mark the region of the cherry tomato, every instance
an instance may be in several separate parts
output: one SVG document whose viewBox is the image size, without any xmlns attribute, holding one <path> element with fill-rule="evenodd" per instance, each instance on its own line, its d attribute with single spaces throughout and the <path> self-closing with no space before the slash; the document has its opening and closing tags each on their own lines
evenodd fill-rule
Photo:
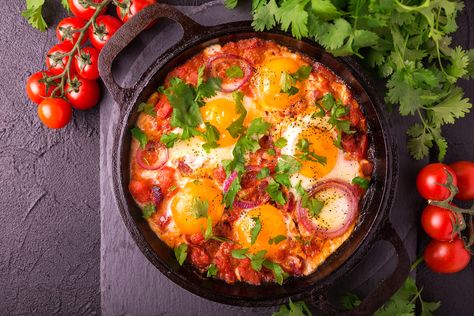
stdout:
<svg viewBox="0 0 474 316">
<path fill-rule="evenodd" d="M 56 36 L 60 42 L 69 42 L 74 45 L 77 41 L 81 33 L 76 31 L 86 26 L 87 21 L 79 17 L 68 17 L 60 21 L 56 29 Z M 82 44 L 87 40 L 87 36 L 83 36 L 81 43 Z"/>
<path fill-rule="evenodd" d="M 117 16 L 125 23 L 129 20 L 128 19 L 135 15 L 142 10 L 147 7 L 151 5 L 156 3 L 156 0 L 134 0 L 128 1 L 120 0 L 117 2 L 122 3 L 123 3 L 127 6 L 123 8 L 119 6 L 116 7 Z"/>
<path fill-rule="evenodd" d="M 170 187 L 174 185 L 175 183 L 174 174 L 175 176 L 175 169 L 172 168 L 167 166 L 165 166 L 155 171 L 156 176 L 155 179 L 154 185 L 158 185 L 162 191 L 165 196 L 169 194 L 170 193 L 169 191 Z"/>
<path fill-rule="evenodd" d="M 98 103 L 100 95 L 100 89 L 98 84 L 96 80 L 89 80 L 76 76 L 66 83 L 65 89 L 67 98 L 74 108 L 81 110 L 85 110 L 94 107 Z"/>
<path fill-rule="evenodd" d="M 462 216 L 447 209 L 432 205 L 428 205 L 422 212 L 421 220 L 423 228 L 428 235 L 432 238 L 441 241 L 449 241 L 458 235 L 452 236 L 453 228 L 453 223 L 456 217 L 457 217 L 456 223 L 460 223 L 464 220 Z"/>
<path fill-rule="evenodd" d="M 72 110 L 70 104 L 66 101 L 62 99 L 58 98 L 48 98 L 41 102 L 38 107 L 38 115 L 40 119 L 47 127 L 55 129 L 61 128 L 67 125 L 71 119 L 72 114 Z"/>
<path fill-rule="evenodd" d="M 51 48 L 48 52 L 46 59 L 46 65 L 51 73 L 58 74 L 62 73 L 69 59 L 69 56 L 65 56 L 61 57 L 62 54 L 69 53 L 73 49 L 73 45 L 69 42 L 64 42 L 56 45 Z"/>
<path fill-rule="evenodd" d="M 98 63 L 99 51 L 93 47 L 86 47 L 81 49 L 75 57 L 74 64 L 76 72 L 83 78 L 90 80 L 94 80 L 99 78 Z"/>
<path fill-rule="evenodd" d="M 146 203 L 152 201 L 151 185 L 148 181 L 144 180 L 132 180 L 129 185 L 129 190 L 130 192 L 137 201 L 141 203 Z"/>
<path fill-rule="evenodd" d="M 447 184 L 447 177 L 446 170 L 452 175 L 453 179 L 453 184 L 456 185 L 457 181 L 456 175 L 452 169 L 446 165 L 441 163 L 432 163 L 434 164 L 429 164 L 422 169 L 418 174 L 416 182 L 419 193 L 427 200 L 443 200 L 449 197 L 450 191 L 446 188 L 437 183 L 443 184 Z"/>
<path fill-rule="evenodd" d="M 82 4 L 85 1 L 79 0 L 68 0 L 68 2 L 71 12 L 77 17 L 84 18 L 82 19 L 88 20 L 92 17 L 96 10 L 96 8 L 91 6 L 87 6 L 87 7 Z M 106 9 L 106 7 L 105 6 L 99 14 L 104 14 Z M 92 1 L 96 3 L 100 3 L 104 0 L 94 0 Z"/>
<path fill-rule="evenodd" d="M 459 161 L 449 165 L 456 175 L 457 179 L 457 186 L 459 191 L 455 198 L 462 200 L 474 200 L 474 162 L 468 161 Z"/>
<path fill-rule="evenodd" d="M 46 83 L 40 81 L 48 76 L 53 76 L 52 72 L 46 71 L 42 71 L 33 74 L 27 79 L 26 86 L 26 92 L 30 100 L 37 104 L 39 104 L 46 98 L 50 97 L 52 92 L 56 86 L 50 85 L 46 92 Z"/>
<path fill-rule="evenodd" d="M 120 20 L 114 17 L 107 15 L 102 16 L 98 17 L 95 24 L 96 28 L 95 29 L 93 24 L 91 24 L 88 30 L 89 38 L 93 46 L 99 50 L 101 50 L 105 44 L 113 35 L 123 24 Z"/>
<path fill-rule="evenodd" d="M 424 260 L 426 264 L 432 271 L 445 274 L 458 272 L 464 269 L 469 264 L 471 257 L 470 253 L 465 249 L 463 241 L 459 239 L 456 239 L 450 242 L 433 240 L 429 243 L 424 252 Z"/>
</svg>

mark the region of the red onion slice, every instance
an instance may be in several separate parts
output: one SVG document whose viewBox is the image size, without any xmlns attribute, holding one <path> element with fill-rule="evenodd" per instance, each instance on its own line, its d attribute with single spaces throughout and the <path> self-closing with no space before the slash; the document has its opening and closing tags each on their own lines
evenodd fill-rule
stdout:
<svg viewBox="0 0 474 316">
<path fill-rule="evenodd" d="M 141 147 L 137 149 L 136 158 L 137 163 L 144 169 L 149 170 L 156 170 L 162 167 L 168 160 L 168 150 L 163 144 L 156 142 L 147 142 L 146 148 L 142 149 Z M 153 160 L 150 159 L 153 158 Z"/>
<path fill-rule="evenodd" d="M 229 83 L 221 83 L 221 91 L 226 92 L 232 92 L 239 89 L 243 85 L 249 80 L 252 74 L 252 67 L 250 62 L 246 59 L 237 55 L 229 54 L 222 54 L 211 57 L 208 61 L 206 67 L 208 74 L 213 77 L 218 77 L 216 72 L 215 67 L 218 63 L 227 60 L 225 59 L 237 61 L 242 69 L 243 69 L 244 73 L 243 77 L 235 80 Z"/>
<path fill-rule="evenodd" d="M 251 201 L 239 200 L 235 200 L 233 206 L 240 209 L 251 209 L 256 207 L 262 204 L 262 201 Z"/>
<path fill-rule="evenodd" d="M 230 187 L 230 186 L 234 180 L 237 176 L 238 175 L 237 171 L 233 171 L 225 180 L 223 184 L 223 192 L 226 193 L 227 193 Z"/>
<path fill-rule="evenodd" d="M 152 193 L 153 201 L 156 207 L 160 207 L 164 199 L 164 197 L 161 188 L 158 186 L 152 186 Z"/>
<path fill-rule="evenodd" d="M 318 193 L 330 189 L 334 189 L 341 192 L 346 200 L 348 208 L 344 218 L 338 226 L 329 228 L 318 225 L 316 221 L 309 216 L 308 210 L 301 205 L 301 200 L 298 201 L 296 208 L 299 223 L 303 225 L 309 232 L 314 233 L 317 237 L 324 238 L 333 238 L 338 237 L 344 234 L 355 220 L 358 214 L 358 199 L 354 188 L 349 184 L 338 179 L 330 179 L 316 184 L 310 191 L 310 196 L 313 196 Z M 324 213 L 324 207 L 322 211 Z"/>
</svg>

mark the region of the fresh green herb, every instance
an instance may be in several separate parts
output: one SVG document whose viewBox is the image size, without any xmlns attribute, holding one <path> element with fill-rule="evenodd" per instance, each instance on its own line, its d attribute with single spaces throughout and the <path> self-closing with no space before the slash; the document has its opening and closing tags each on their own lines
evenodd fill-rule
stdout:
<svg viewBox="0 0 474 316">
<path fill-rule="evenodd" d="M 267 153 L 272 156 L 275 156 L 276 155 L 276 151 L 272 148 L 271 148 L 267 150 Z"/>
<path fill-rule="evenodd" d="M 228 241 L 230 241 L 226 238 L 217 236 L 214 236 L 213 231 L 213 226 L 212 219 L 209 215 L 207 218 L 207 225 L 205 230 L 203 233 L 203 234 L 205 241 L 212 239 L 213 240 L 221 242 Z"/>
<path fill-rule="evenodd" d="M 293 302 L 290 298 L 289 301 L 288 306 L 284 305 L 281 305 L 279 311 L 277 312 L 272 313 L 272 316 L 312 316 L 311 312 L 307 306 L 304 301 L 299 301 Z"/>
<path fill-rule="evenodd" d="M 251 218 L 254 223 L 254 224 L 251 230 L 250 229 L 251 239 L 251 245 L 253 245 L 255 243 L 262 228 L 260 219 L 257 217 L 253 217 Z"/>
<path fill-rule="evenodd" d="M 145 205 L 142 210 L 143 217 L 146 219 L 150 218 L 156 211 L 156 208 L 154 204 L 150 203 Z"/>
<path fill-rule="evenodd" d="M 231 252 L 231 256 L 236 259 L 245 259 L 246 257 L 247 251 L 248 253 L 248 248 L 244 248 L 240 249 L 233 249 Z"/>
<path fill-rule="evenodd" d="M 182 266 L 187 256 L 188 252 L 187 253 L 188 247 L 186 243 L 183 243 L 174 249 L 175 256 L 180 266 Z"/>
<path fill-rule="evenodd" d="M 267 250 L 261 250 L 255 254 L 247 254 L 247 256 L 250 260 L 252 269 L 256 271 L 260 271 L 262 267 L 264 261 L 265 261 L 264 257 L 267 252 Z"/>
<path fill-rule="evenodd" d="M 23 17 L 25 17 L 30 25 L 42 32 L 44 32 L 48 26 L 42 15 L 42 11 L 45 0 L 26 0 L 26 9 L 21 13 Z"/>
<path fill-rule="evenodd" d="M 283 283 L 283 280 L 289 275 L 285 272 L 284 272 L 280 265 L 274 262 L 267 260 L 265 260 L 262 265 L 268 269 L 272 270 L 276 282 L 280 285 L 284 284 Z"/>
<path fill-rule="evenodd" d="M 278 173 L 274 175 L 274 180 L 278 183 L 289 188 L 291 187 L 291 183 L 290 181 L 289 174 L 285 173 Z"/>
<path fill-rule="evenodd" d="M 298 158 L 304 161 L 310 161 L 317 162 L 323 165 L 327 163 L 326 157 L 321 156 L 310 150 L 309 148 L 311 144 L 306 138 L 303 138 L 298 141 L 296 145 L 297 149 L 301 151 L 302 153 L 297 155 Z"/>
<path fill-rule="evenodd" d="M 237 65 L 233 65 L 226 69 L 226 76 L 230 78 L 242 78 L 244 75 L 244 73 L 242 69 Z"/>
<path fill-rule="evenodd" d="M 272 200 L 281 205 L 285 205 L 286 201 L 280 189 L 280 184 L 276 182 L 272 179 L 270 179 L 268 184 L 265 190 L 269 195 Z"/>
<path fill-rule="evenodd" d="M 163 134 L 160 139 L 160 142 L 164 144 L 167 148 L 170 148 L 174 146 L 175 142 L 179 140 L 180 137 L 181 136 L 175 133 L 170 133 L 168 134 Z"/>
<path fill-rule="evenodd" d="M 207 277 L 212 277 L 217 275 L 218 271 L 218 270 L 217 266 L 213 263 L 212 263 L 208 266 L 207 273 Z"/>
<path fill-rule="evenodd" d="M 208 153 L 210 152 L 210 149 L 218 147 L 217 141 L 219 140 L 220 134 L 216 127 L 211 124 L 205 121 L 205 125 L 206 129 L 204 133 L 202 133 L 203 139 L 204 137 L 205 142 L 202 146 L 204 150 Z"/>
<path fill-rule="evenodd" d="M 227 208 L 232 208 L 235 198 L 238 192 L 241 188 L 240 182 L 240 178 L 238 175 L 232 182 L 229 187 L 228 191 L 224 194 L 224 202 Z"/>
<path fill-rule="evenodd" d="M 281 173 L 286 173 L 290 175 L 291 175 L 297 172 L 301 169 L 301 164 L 298 160 L 293 157 L 289 155 L 281 155 L 281 156 L 278 161 L 276 166 L 275 171 Z"/>
<path fill-rule="evenodd" d="M 192 210 L 193 214 L 196 219 L 209 217 L 208 216 L 209 203 L 207 200 L 203 200 L 196 196 L 195 196 L 192 201 Z"/>
<path fill-rule="evenodd" d="M 321 99 L 317 101 L 316 106 L 320 108 L 320 112 L 316 112 L 313 116 L 319 116 L 322 112 L 325 116 L 326 110 L 330 116 L 328 122 L 338 132 L 337 139 L 333 142 L 337 147 L 342 148 L 341 145 L 342 133 L 349 134 L 355 133 L 350 128 L 350 121 L 341 118 L 349 113 L 349 109 L 345 106 L 344 106 L 340 100 L 336 100 L 331 93 L 326 93 Z"/>
<path fill-rule="evenodd" d="M 141 103 L 140 103 L 138 108 L 138 112 L 143 112 L 153 117 L 157 116 L 156 115 L 156 111 L 155 108 L 153 104 L 150 104 L 143 102 Z"/>
<path fill-rule="evenodd" d="M 232 123 L 227 129 L 233 138 L 237 138 L 240 135 L 245 131 L 245 126 L 244 128 L 243 123 L 247 114 L 247 112 L 242 102 L 244 96 L 242 92 L 238 91 L 234 91 L 232 94 L 233 97 L 236 105 L 236 112 L 240 114 L 239 118 Z"/>
<path fill-rule="evenodd" d="M 370 180 L 366 178 L 360 177 L 356 177 L 352 179 L 352 184 L 356 184 L 357 185 L 363 189 L 368 189 L 370 182 Z"/>
<path fill-rule="evenodd" d="M 321 201 L 315 198 L 310 197 L 309 195 L 304 189 L 301 185 L 301 181 L 295 186 L 296 192 L 300 195 L 301 199 L 301 204 L 304 208 L 308 209 L 309 215 L 312 217 L 317 217 L 320 213 L 325 204 L 324 201 Z"/>
<path fill-rule="evenodd" d="M 172 186 L 168 188 L 168 192 L 170 193 L 177 189 L 177 186 L 176 185 L 172 185 Z"/>
<path fill-rule="evenodd" d="M 67 12 L 71 11 L 70 10 L 70 7 L 68 1 L 69 0 L 61 0 L 61 3 L 63 7 L 64 7 Z"/>
<path fill-rule="evenodd" d="M 295 38 L 307 37 L 316 41 L 335 56 L 355 55 L 365 59 L 366 64 L 376 69 L 381 77 L 388 78 L 386 100 L 389 106 L 397 105 L 401 116 L 414 115 L 421 121 L 408 129 L 408 148 L 412 157 L 419 160 L 427 156 L 431 148 L 437 147 L 439 161 L 444 158 L 448 145 L 441 133 L 441 127 L 446 124 L 451 124 L 468 113 L 473 105 L 463 95 L 463 91 L 455 85 L 460 78 L 469 78 L 473 76 L 474 52 L 451 46 L 452 39 L 449 35 L 457 30 L 456 17 L 464 7 L 463 1 L 435 0 L 405 1 L 397 0 L 372 1 L 362 0 L 343 1 L 336 0 L 253 0 L 252 4 L 253 26 L 256 31 L 269 30 L 277 26 L 284 31 L 290 31 Z M 234 8 L 239 0 L 226 0 L 227 7 Z M 338 140 L 343 137 L 339 133 Z"/>
<path fill-rule="evenodd" d="M 212 77 L 205 81 L 204 80 L 204 75 L 205 65 L 199 67 L 195 96 L 194 100 L 200 107 L 204 105 L 204 99 L 212 97 L 216 95 L 217 91 L 221 89 L 221 79 L 219 78 Z"/>
<path fill-rule="evenodd" d="M 288 143 L 286 139 L 282 137 L 280 138 L 279 139 L 274 142 L 276 143 L 274 143 L 277 148 L 284 148 L 287 144 Z"/>
<path fill-rule="evenodd" d="M 132 136 L 139 142 L 141 148 L 145 148 L 148 142 L 148 138 L 146 134 L 139 128 L 137 127 L 135 127 L 131 129 Z"/>
<path fill-rule="evenodd" d="M 291 96 L 292 95 L 296 94 L 299 90 L 294 86 L 293 86 L 297 81 L 301 81 L 306 79 L 308 78 L 310 73 L 311 73 L 312 67 L 307 65 L 303 65 L 294 73 L 289 73 L 285 71 L 282 72 L 279 83 L 281 88 L 281 92 L 286 93 Z"/>
<path fill-rule="evenodd" d="M 270 169 L 267 167 L 263 167 L 260 171 L 257 176 L 257 180 L 258 179 L 260 180 L 265 178 L 269 176 L 270 174 Z"/>
<path fill-rule="evenodd" d="M 283 235 L 277 235 L 276 237 L 269 239 L 268 243 L 271 245 L 272 244 L 277 244 L 283 241 L 284 239 L 285 241 L 287 237 Z"/>
</svg>

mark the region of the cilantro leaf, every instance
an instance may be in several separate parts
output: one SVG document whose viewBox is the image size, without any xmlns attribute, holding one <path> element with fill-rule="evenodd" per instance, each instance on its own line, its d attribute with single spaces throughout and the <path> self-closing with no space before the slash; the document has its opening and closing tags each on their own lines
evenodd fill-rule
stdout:
<svg viewBox="0 0 474 316">
<path fill-rule="evenodd" d="M 204 150 L 208 153 L 209 153 L 210 149 L 218 147 L 218 145 L 217 141 L 219 140 L 220 134 L 216 127 L 211 124 L 207 122 L 205 122 L 206 129 L 204 133 L 202 135 L 204 138 L 205 142 L 202 146 Z"/>
<path fill-rule="evenodd" d="M 283 283 L 283 280 L 289 275 L 285 272 L 284 272 L 280 265 L 274 262 L 268 260 L 264 260 L 263 265 L 265 267 L 268 269 L 272 270 L 276 282 L 280 285 L 284 284 Z"/>
<path fill-rule="evenodd" d="M 141 103 L 140 103 L 138 108 L 138 112 L 143 112 L 153 117 L 157 116 L 156 115 L 156 111 L 154 105 L 143 102 Z"/>
<path fill-rule="evenodd" d="M 270 169 L 267 167 L 265 167 L 260 170 L 260 171 L 257 175 L 257 179 L 263 179 L 269 176 L 270 174 Z"/>
<path fill-rule="evenodd" d="M 61 3 L 63 7 L 64 7 L 67 12 L 70 12 L 70 8 L 69 5 L 68 0 L 61 0 Z"/>
<path fill-rule="evenodd" d="M 164 144 L 168 148 L 170 148 L 174 146 L 175 142 L 179 140 L 180 137 L 181 136 L 175 133 L 170 133 L 168 134 L 163 134 L 160 138 L 160 142 Z"/>
<path fill-rule="evenodd" d="M 291 25 L 291 29 L 293 36 L 299 39 L 308 35 L 308 30 L 307 26 L 308 14 L 305 9 L 305 7 L 309 0 L 295 0 L 293 1 L 283 1 L 281 5 L 276 12 L 275 16 L 276 20 L 281 24 L 281 29 L 287 32 Z"/>
<path fill-rule="evenodd" d="M 233 249 L 231 252 L 231 256 L 236 259 L 244 259 L 246 258 L 245 254 L 247 254 L 248 250 L 248 248 L 243 248 L 241 249 Z"/>
<path fill-rule="evenodd" d="M 146 219 L 150 218 L 156 211 L 156 208 L 154 204 L 150 203 L 145 205 L 142 210 L 143 216 Z"/>
<path fill-rule="evenodd" d="M 275 0 L 270 0 L 265 4 L 261 6 L 256 8 L 253 12 L 253 19 L 252 26 L 255 30 L 260 31 L 267 29 L 271 29 L 275 26 L 276 22 L 276 15 L 278 11 L 278 7 Z"/>
<path fill-rule="evenodd" d="M 247 256 L 251 261 L 251 265 L 252 269 L 256 271 L 260 271 L 262 267 L 264 261 L 265 261 L 264 257 L 267 252 L 267 250 L 261 250 L 255 254 L 247 254 Z"/>
<path fill-rule="evenodd" d="M 185 243 L 183 243 L 174 249 L 175 256 L 180 266 L 182 266 L 187 256 L 188 252 L 187 253 L 188 247 L 189 246 Z"/>
<path fill-rule="evenodd" d="M 225 0 L 225 2 L 224 3 L 227 8 L 232 9 L 236 7 L 238 3 L 238 0 Z"/>
<path fill-rule="evenodd" d="M 213 263 L 212 263 L 208 266 L 207 271 L 207 277 L 212 277 L 217 275 L 218 271 L 218 270 L 217 266 Z"/>
<path fill-rule="evenodd" d="M 265 190 L 269 195 L 272 200 L 281 205 L 285 205 L 286 201 L 280 189 L 280 184 L 276 182 L 272 179 L 270 179 L 269 183 Z"/>
<path fill-rule="evenodd" d="M 272 313 L 272 316 L 311 316 L 313 315 L 307 306 L 304 301 L 299 301 L 293 302 L 290 298 L 288 306 L 284 305 L 281 305 L 279 311 L 277 312 Z"/>
<path fill-rule="evenodd" d="M 302 201 L 302 206 L 308 210 L 311 217 L 316 217 L 319 215 L 325 204 L 324 201 L 321 201 L 315 198 L 305 197 Z"/>
<path fill-rule="evenodd" d="M 26 10 L 22 11 L 21 15 L 26 18 L 29 24 L 33 27 L 43 32 L 45 31 L 48 26 L 42 15 L 42 10 L 45 0 L 26 0 Z"/>
<path fill-rule="evenodd" d="M 177 77 L 170 79 L 170 85 L 164 92 L 170 104 L 173 108 L 170 124 L 174 127 L 189 128 L 193 128 L 198 126 L 202 122 L 202 118 L 198 104 L 194 101 L 196 94 L 193 87 Z"/>
<path fill-rule="evenodd" d="M 224 195 L 224 202 L 227 208 L 232 208 L 236 195 L 241 188 L 240 181 L 239 177 L 237 176 L 232 182 L 229 187 L 227 192 Z"/>
<path fill-rule="evenodd" d="M 366 178 L 360 177 L 356 177 L 352 179 L 352 184 L 356 184 L 357 185 L 361 188 L 364 189 L 368 189 L 370 182 L 370 180 Z"/>
<path fill-rule="evenodd" d="M 273 238 L 270 238 L 268 242 L 270 245 L 273 244 L 277 244 L 287 239 L 287 237 L 283 235 L 278 235 Z"/>
<path fill-rule="evenodd" d="M 230 78 L 242 78 L 244 75 L 244 73 L 242 69 L 237 65 L 233 65 L 226 69 L 226 76 Z"/>
<path fill-rule="evenodd" d="M 298 160 L 293 157 L 289 155 L 281 155 L 281 156 L 278 160 L 277 165 L 275 169 L 276 172 L 282 173 L 286 173 L 290 175 L 291 175 L 297 172 L 301 169 L 301 164 Z"/>
<path fill-rule="evenodd" d="M 279 139 L 275 141 L 274 145 L 278 148 L 283 148 L 287 145 L 288 141 L 284 138 L 283 137 L 279 138 Z"/>
<path fill-rule="evenodd" d="M 146 134 L 139 128 L 137 127 L 135 127 L 131 129 L 132 136 L 139 142 L 141 148 L 145 148 L 148 142 L 148 138 Z"/>
<path fill-rule="evenodd" d="M 195 196 L 192 201 L 192 210 L 193 214 L 196 219 L 209 217 L 208 216 L 209 203 L 207 200 L 203 200 L 196 196 Z"/>
<path fill-rule="evenodd" d="M 236 91 L 232 93 L 236 106 L 236 112 L 240 114 L 239 118 L 232 123 L 227 129 L 233 138 L 236 138 L 245 131 L 245 129 L 243 125 L 243 123 L 247 114 L 247 112 L 242 102 L 244 97 L 243 93 L 239 91 Z"/>
<path fill-rule="evenodd" d="M 251 229 L 250 231 L 251 241 L 251 245 L 255 244 L 262 227 L 260 219 L 257 217 L 253 217 L 251 218 L 254 223 L 254 225 Z"/>
</svg>

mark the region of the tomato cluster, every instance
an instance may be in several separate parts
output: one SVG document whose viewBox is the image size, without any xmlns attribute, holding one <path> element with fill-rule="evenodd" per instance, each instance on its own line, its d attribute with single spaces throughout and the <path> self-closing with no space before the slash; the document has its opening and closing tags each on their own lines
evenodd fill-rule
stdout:
<svg viewBox="0 0 474 316">
<path fill-rule="evenodd" d="M 92 4 L 79 0 L 68 0 L 69 7 L 74 16 L 66 18 L 60 21 L 56 29 L 58 44 L 53 46 L 48 52 L 45 63 L 47 70 L 34 73 L 26 81 L 26 92 L 30 100 L 39 105 L 37 111 L 40 119 L 47 127 L 56 129 L 66 126 L 72 118 L 72 108 L 79 110 L 86 110 L 95 106 L 99 101 L 100 96 L 98 64 L 99 53 L 106 43 L 122 25 L 126 21 L 141 10 L 150 5 L 156 3 L 156 0 L 123 0 L 113 1 L 117 8 L 118 18 L 105 14 L 107 7 L 112 0 L 93 0 Z"/>
<path fill-rule="evenodd" d="M 463 237 L 462 232 L 468 225 L 471 235 L 474 231 L 474 225 L 473 220 L 474 208 L 468 209 L 459 208 L 452 202 L 453 198 L 466 201 L 474 200 L 474 162 L 466 161 L 460 161 L 449 165 L 438 163 L 429 164 L 420 171 L 417 177 L 417 187 L 419 192 L 429 203 L 422 212 L 421 221 L 423 229 L 433 240 L 429 243 L 424 252 L 424 261 L 431 270 L 440 273 L 453 273 L 463 270 L 469 263 L 471 259 L 470 248 L 474 241 L 474 236 Z M 465 213 L 469 219 L 466 224 Z"/>
</svg>

